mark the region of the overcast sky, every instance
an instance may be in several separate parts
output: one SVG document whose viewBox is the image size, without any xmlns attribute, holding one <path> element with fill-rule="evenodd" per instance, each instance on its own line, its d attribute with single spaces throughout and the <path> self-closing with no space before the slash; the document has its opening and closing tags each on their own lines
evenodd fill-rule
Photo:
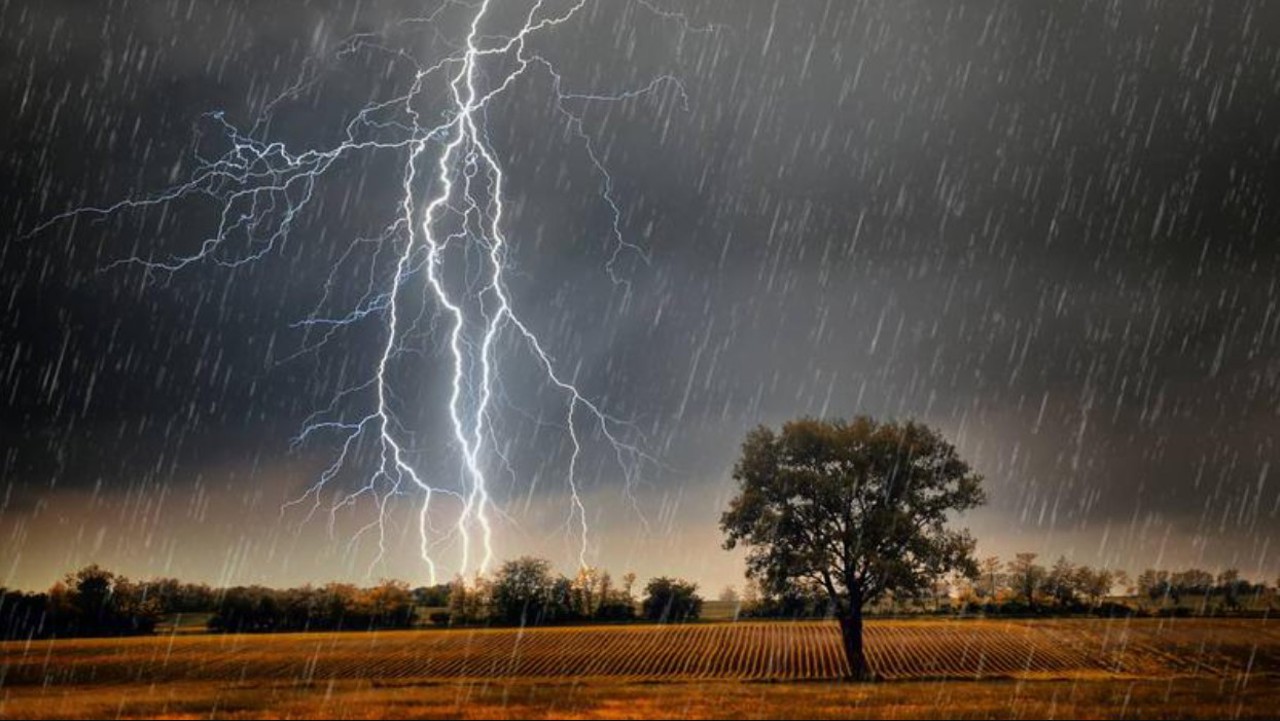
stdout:
<svg viewBox="0 0 1280 721">
<path fill-rule="evenodd" d="M 588 433 L 579 472 L 592 533 L 589 559 L 614 571 L 690 576 L 712 590 L 741 580 L 739 557 L 719 550 L 718 517 L 733 489 L 729 473 L 744 432 L 796 416 L 918 418 L 941 429 L 986 478 L 990 504 L 965 518 L 986 554 L 1026 550 L 1125 567 L 1198 565 L 1272 579 L 1280 572 L 1280 468 L 1274 467 L 1280 406 L 1280 58 L 1280 4 L 757 1 L 604 2 L 530 41 L 560 71 L 565 92 L 607 95 L 678 77 L 619 103 L 582 103 L 582 128 L 611 177 L 624 237 L 643 251 L 614 255 L 603 177 L 557 108 L 550 74 L 531 70 L 487 110 L 488 139 L 504 166 L 512 300 L 564 372 L 649 455 L 628 502 L 623 475 L 598 433 Z M 237 269 L 207 263 L 160 275 L 112 261 L 190 253 L 214 228 L 216 208 L 200 198 L 104 217 L 89 214 L 24 235 L 59 212 L 161 191 L 228 149 L 212 111 L 247 131 L 272 100 L 293 87 L 254 136 L 300 150 L 333 146 L 360 107 L 405 93 L 414 76 L 406 55 L 425 63 L 455 52 L 473 8 L 459 4 L 422 23 L 439 3 L 151 2 L 0 2 L 0 213 L 6 218 L 0 272 L 0 586 L 43 587 L 75 565 L 95 561 L 132 575 L 278 584 L 388 576 L 423 582 L 412 493 L 391 506 L 387 555 L 371 567 L 375 543 L 351 535 L 374 517 L 369 503 L 312 518 L 292 506 L 339 451 L 333 437 L 292 444 L 309 415 L 369 372 L 387 332 L 376 313 L 312 351 L 317 331 L 296 325 L 314 311 L 348 311 L 391 259 L 372 241 L 397 211 L 404 150 L 368 152 L 334 167 L 280 249 Z M 500 507 L 497 555 L 544 554 L 570 572 L 578 557 L 569 517 L 564 403 L 514 336 L 500 343 L 501 394 L 485 459 Z M 435 478 L 459 473 L 444 414 L 449 369 L 440 328 L 425 323 L 393 375 L 416 464 Z M 326 492 L 364 482 L 353 470 Z M 446 574 L 455 548 L 440 549 Z"/>
</svg>

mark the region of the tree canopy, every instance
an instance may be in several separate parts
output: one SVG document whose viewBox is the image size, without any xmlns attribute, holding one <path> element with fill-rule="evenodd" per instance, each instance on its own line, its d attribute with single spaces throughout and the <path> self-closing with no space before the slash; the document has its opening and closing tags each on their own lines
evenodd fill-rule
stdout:
<svg viewBox="0 0 1280 721">
<path fill-rule="evenodd" d="M 861 608 L 891 592 L 899 596 L 927 593 L 936 579 L 952 571 L 972 576 L 979 570 L 972 556 L 974 542 L 968 532 L 947 527 L 951 514 L 973 508 L 984 501 L 980 478 L 939 433 L 917 422 L 881 423 L 863 416 L 850 422 L 804 419 L 786 423 L 779 433 L 762 426 L 748 434 L 733 475 L 740 489 L 721 519 L 726 548 L 746 547 L 748 574 L 769 592 L 781 595 L 798 585 L 815 584 L 825 590 L 842 625 L 852 669 L 857 676 L 867 673 L 861 647 Z"/>
</svg>

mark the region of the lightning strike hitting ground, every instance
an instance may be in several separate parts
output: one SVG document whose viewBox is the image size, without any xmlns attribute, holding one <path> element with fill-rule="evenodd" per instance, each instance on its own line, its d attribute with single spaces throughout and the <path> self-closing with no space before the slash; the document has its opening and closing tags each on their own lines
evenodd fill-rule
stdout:
<svg viewBox="0 0 1280 721">
<path fill-rule="evenodd" d="M 550 61 L 529 49 L 528 40 L 572 21 L 588 1 L 578 0 L 556 11 L 543 0 L 534 3 L 516 32 L 503 36 L 484 32 L 494 12 L 491 0 L 472 6 L 450 0 L 426 17 L 400 23 L 432 27 L 445 13 L 472 12 L 461 47 L 430 64 L 379 44 L 377 36 L 362 33 L 344 43 L 339 57 L 362 51 L 385 53 L 414 66 L 412 86 L 402 95 L 361 108 L 347 124 L 343 141 L 330 149 L 293 152 L 285 142 L 262 139 L 274 108 L 316 81 L 306 76 L 268 105 L 261 119 L 243 132 L 220 112 L 209 114 L 232 146 L 221 158 L 201 162 L 187 181 L 155 195 L 66 212 L 36 229 L 79 215 L 106 215 L 167 205 L 195 195 L 213 198 L 220 210 L 218 228 L 191 253 L 160 259 L 139 254 L 111 264 L 143 266 L 151 277 L 206 263 L 232 268 L 258 261 L 288 242 L 301 213 L 312 203 L 317 182 L 337 164 L 359 154 L 391 150 L 403 153 L 398 211 L 376 238 L 357 238 L 335 263 L 315 312 L 295 325 L 318 333 L 294 357 L 321 349 L 343 329 L 365 321 L 381 322 L 385 333 L 375 365 L 361 382 L 338 390 L 331 404 L 308 417 L 294 446 L 326 434 L 337 438 L 334 458 L 304 495 L 286 505 L 310 504 L 308 517 L 325 508 L 325 491 L 357 462 L 357 446 L 371 438 L 379 450 L 360 487 L 338 493 L 328 507 L 331 529 L 338 511 L 370 498 L 376 510 L 374 519 L 352 537 L 352 544 L 370 532 L 377 536 L 379 562 L 386 550 L 388 516 L 394 498 L 414 493 L 422 497 L 417 515 L 423 560 L 433 584 L 440 578 L 439 547 L 457 543 L 456 573 L 486 572 L 493 561 L 495 516 L 500 516 L 488 475 L 489 453 L 506 462 L 494 443 L 492 415 L 503 363 L 519 359 L 500 353 L 499 341 L 508 336 L 522 343 L 530 359 L 564 400 L 564 427 L 571 449 L 566 478 L 569 499 L 568 520 L 584 567 L 591 547 L 589 520 L 578 474 L 586 429 L 599 434 L 611 448 L 624 479 L 623 492 L 636 508 L 631 490 L 642 464 L 655 460 L 624 437 L 635 432 L 584 394 L 515 306 L 507 283 L 509 243 L 519 241 L 519 229 L 504 228 L 506 183 L 502 162 L 486 135 L 486 111 L 523 76 L 545 72 L 553 84 L 555 108 L 573 137 L 581 143 L 600 180 L 599 196 L 612 215 L 606 271 L 615 284 L 627 287 L 614 266 L 624 252 L 645 258 L 643 249 L 625 239 L 614 183 L 583 124 L 580 107 L 670 91 L 687 107 L 684 90 L 677 79 L 665 74 L 640 87 L 612 93 L 566 92 L 562 76 Z M 424 322 L 425 312 L 406 309 L 406 296 L 424 288 L 445 328 L 441 332 L 452 372 L 447 411 L 461 466 L 458 484 L 426 477 L 411 459 L 412 422 L 397 411 L 398 394 L 390 369 Z M 394 256 L 394 268 L 385 279 L 372 274 L 364 297 L 346 314 L 322 313 L 349 255 L 370 247 L 375 258 Z M 444 82 L 449 106 L 432 110 L 444 119 L 435 124 L 424 122 L 420 105 L 430 82 Z M 682 15 L 661 10 L 642 0 L 639 6 L 692 32 L 712 32 L 714 28 L 691 27 Z M 446 501 L 457 507 L 452 528 L 440 529 L 431 522 L 438 503 Z M 350 417 L 341 406 L 362 394 L 373 396 L 365 413 Z M 467 277 L 468 261 L 479 258 L 483 269 L 478 280 Z"/>
</svg>

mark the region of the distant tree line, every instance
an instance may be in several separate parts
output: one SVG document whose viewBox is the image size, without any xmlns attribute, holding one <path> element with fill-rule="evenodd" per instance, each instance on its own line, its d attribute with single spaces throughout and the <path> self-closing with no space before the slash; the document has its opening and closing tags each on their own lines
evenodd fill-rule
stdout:
<svg viewBox="0 0 1280 721">
<path fill-rule="evenodd" d="M 700 619 L 704 602 L 695 583 L 667 577 L 653 578 L 640 590 L 634 573 L 625 574 L 617 583 L 607 571 L 588 567 L 571 577 L 555 573 L 549 560 L 527 557 L 505 562 L 493 576 L 417 588 L 391 579 L 366 588 L 341 583 L 285 589 L 257 586 L 218 588 L 166 578 L 138 582 L 93 565 L 69 574 L 43 594 L 0 589 L 0 640 L 152 634 L 162 619 L 181 614 L 205 614 L 210 631 L 247 633 L 408 628 L 426 622 L 439 626 L 529 626 L 574 623 L 646 621 L 672 624 Z M 1228 613 L 1280 601 L 1265 583 L 1248 582 L 1233 568 L 1216 575 L 1196 568 L 1176 572 L 1148 569 L 1131 580 L 1125 571 L 1077 565 L 1062 557 L 1050 566 L 1040 565 L 1036 554 L 1022 552 L 1009 562 L 993 556 L 980 560 L 976 574 L 943 579 L 916 595 L 890 594 L 870 611 L 874 613 L 937 613 L 1002 615 L 1104 615 Z M 736 618 L 834 618 L 832 603 L 820 583 L 795 582 L 779 593 L 766 593 L 750 582 L 740 594 L 730 586 L 718 598 L 737 607 Z"/>
<path fill-rule="evenodd" d="M 493 624 L 527 626 L 590 621 L 613 622 L 641 619 L 657 622 L 680 622 L 698 620 L 704 600 L 697 594 L 697 585 L 683 580 L 664 577 L 651 579 L 645 587 L 638 615 L 634 588 L 637 577 L 631 572 L 624 576 L 618 586 L 607 571 L 589 567 L 583 568 L 572 578 L 555 574 L 548 560 L 530 557 L 524 557 L 504 563 L 492 578 L 477 578 L 470 582 L 456 581 L 450 588 L 448 611 L 434 613 L 431 619 L 436 625 L 462 625 Z"/>
<path fill-rule="evenodd" d="M 1035 553 L 1020 553 L 1007 562 L 994 555 L 980 560 L 976 575 L 961 575 L 941 580 L 923 592 L 909 596 L 890 596 L 873 608 L 872 613 L 889 614 L 933 612 L 998 615 L 1129 615 L 1243 611 L 1247 601 L 1266 598 L 1273 603 L 1279 598 L 1269 593 L 1267 584 L 1244 581 L 1238 570 L 1229 569 L 1216 576 L 1200 569 L 1172 572 L 1148 569 L 1132 580 L 1126 571 L 1075 564 L 1062 556 L 1050 566 L 1041 565 Z M 789 585 L 783 593 L 767 594 L 755 585 L 748 585 L 742 594 L 725 592 L 738 603 L 739 618 L 831 618 L 834 612 L 820 584 L 799 582 Z"/>
<path fill-rule="evenodd" d="M 586 567 L 572 578 L 554 573 L 548 560 L 525 557 L 505 563 L 493 577 L 411 589 L 406 583 L 389 579 L 367 588 L 341 583 L 285 589 L 250 586 L 219 588 L 164 578 L 139 583 L 93 565 L 71 574 L 45 593 L 27 593 L 0 588 L 0 639 L 141 635 L 153 633 L 162 619 L 182 614 L 207 614 L 207 628 L 214 632 L 255 633 L 409 628 L 424 620 L 439 626 L 488 625 L 538 625 L 585 622 L 620 622 L 642 619 L 657 622 L 681 622 L 699 619 L 703 602 L 694 583 L 665 577 L 650 580 L 639 603 L 635 597 L 636 574 L 627 573 L 617 585 L 608 572 Z"/>
<path fill-rule="evenodd" d="M 1051 567 L 1037 563 L 1038 555 L 1033 553 L 1019 553 L 1007 563 L 994 555 L 980 560 L 977 575 L 960 581 L 957 585 L 957 599 L 960 610 L 993 614 L 1058 614 L 1130 615 L 1133 610 L 1131 606 L 1108 601 L 1116 588 L 1124 589 L 1130 583 L 1126 571 L 1076 564 L 1061 556 Z"/>
<path fill-rule="evenodd" d="M 254 632 L 391 628 L 407 628 L 415 622 L 415 608 L 420 601 L 447 603 L 439 588 L 410 589 L 404 582 L 384 581 L 370 589 L 342 584 L 279 590 L 255 586 L 220 589 L 168 579 L 139 582 L 92 565 L 69 575 L 45 593 L 28 593 L 0 589 L 0 638 L 12 640 L 36 638 L 122 636 L 152 634 L 162 618 L 183 614 L 207 614 L 210 631 Z"/>
<path fill-rule="evenodd" d="M 1152 569 L 1145 570 L 1137 577 L 1135 591 L 1140 599 L 1163 605 L 1167 602 L 1176 607 L 1182 606 L 1184 602 L 1191 601 L 1202 608 L 1207 608 L 1211 601 L 1218 600 L 1224 608 L 1239 609 L 1243 607 L 1246 600 L 1259 598 L 1267 592 L 1266 583 L 1252 583 L 1243 579 L 1237 569 L 1227 569 L 1216 576 L 1206 571 L 1194 568 L 1178 572 L 1170 572 Z M 1280 589 L 1280 579 L 1276 585 Z"/>
<path fill-rule="evenodd" d="M 1112 615 L 1124 613 L 1174 613 L 1185 600 L 1195 600 L 1201 612 L 1240 612 L 1249 598 L 1260 599 L 1268 591 L 1265 583 L 1256 584 L 1243 580 L 1238 569 L 1228 569 L 1216 575 L 1199 569 L 1172 572 L 1152 569 L 1144 570 L 1135 580 L 1122 570 L 1098 569 L 1074 564 L 1062 557 L 1050 567 L 1039 566 L 1036 554 L 1022 553 L 1004 566 L 1004 574 L 1000 573 L 1000 560 L 993 557 L 982 561 L 982 573 L 969 588 L 972 596 L 988 609 L 994 603 L 997 609 L 1037 611 L 1047 610 Z M 1109 599 L 1114 594 L 1134 603 L 1118 603 Z"/>
<path fill-rule="evenodd" d="M 45 593 L 28 593 L 0 589 L 0 639 L 10 640 L 51 637 L 94 636 L 118 636 L 151 634 L 164 611 L 157 599 L 149 596 L 144 586 L 93 565 L 68 575 Z"/>
<path fill-rule="evenodd" d="M 331 583 L 321 587 L 305 587 L 280 590 L 257 586 L 230 588 L 221 593 L 215 601 L 212 616 L 208 622 L 209 629 L 216 632 L 260 633 L 267 632 L 360 630 L 410 628 L 416 619 L 414 596 L 406 582 L 385 580 L 370 588 L 360 588 L 351 584 Z"/>
</svg>

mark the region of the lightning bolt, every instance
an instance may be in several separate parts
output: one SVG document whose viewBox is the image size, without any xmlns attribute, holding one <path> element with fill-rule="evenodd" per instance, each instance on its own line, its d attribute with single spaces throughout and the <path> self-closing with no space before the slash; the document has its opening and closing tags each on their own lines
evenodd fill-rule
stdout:
<svg viewBox="0 0 1280 721">
<path fill-rule="evenodd" d="M 632 425 L 612 416 L 578 388 L 532 326 L 518 312 L 507 282 L 510 245 L 504 226 L 507 177 L 485 129 L 488 107 L 524 76 L 543 71 L 552 81 L 555 107 L 601 181 L 600 198 L 612 213 L 606 271 L 613 282 L 631 291 L 615 266 L 624 253 L 649 261 L 643 249 L 626 240 L 614 182 L 583 123 L 585 107 L 670 92 L 687 109 L 687 95 L 678 78 L 664 74 L 639 87 L 612 93 L 570 92 L 554 63 L 530 49 L 529 40 L 572 21 L 588 0 L 571 0 L 554 12 L 547 0 L 534 1 L 516 32 L 500 36 L 483 31 L 493 15 L 493 0 L 473 4 L 447 0 L 429 15 L 401 21 L 398 27 L 426 24 L 452 51 L 428 65 L 410 53 L 383 45 L 375 34 L 359 34 L 342 43 L 338 58 L 362 51 L 383 53 L 412 68 L 413 81 L 403 94 L 362 107 L 347 123 L 343 140 L 332 148 L 294 152 L 286 143 L 261 139 L 277 106 L 312 87 L 318 79 L 305 72 L 243 133 L 219 111 L 208 116 L 231 146 L 220 158 L 200 160 L 188 180 L 153 195 L 130 198 L 108 206 L 77 208 L 50 219 L 27 235 L 68 219 L 148 210 L 194 197 L 211 198 L 219 210 L 217 227 L 192 253 L 164 258 L 131 256 L 110 264 L 141 266 L 149 280 L 205 263 L 234 268 L 260 260 L 288 243 L 301 215 L 313 204 L 317 182 L 350 157 L 389 150 L 402 153 L 400 195 L 395 214 L 377 236 L 354 239 L 334 264 L 312 313 L 294 325 L 308 334 L 300 350 L 280 362 L 319 352 L 344 330 L 369 321 L 381 322 L 384 332 L 377 359 L 367 376 L 337 391 L 329 405 L 308 417 L 293 442 L 296 448 L 322 435 L 336 438 L 334 457 L 305 492 L 282 507 L 308 506 L 307 519 L 325 507 L 325 491 L 359 462 L 361 444 L 373 442 L 377 459 L 357 488 L 339 491 L 327 507 L 331 532 L 339 511 L 371 498 L 376 516 L 351 538 L 352 547 L 367 534 L 376 533 L 378 552 L 369 570 L 385 557 L 390 506 L 400 495 L 420 495 L 417 518 L 421 555 L 432 583 L 439 580 L 438 548 L 455 542 L 460 549 L 457 573 L 486 572 L 493 564 L 495 519 L 502 516 L 486 469 L 497 451 L 493 415 L 502 366 L 499 348 L 505 337 L 519 342 L 545 379 L 563 398 L 563 427 L 571 450 L 565 478 L 569 500 L 566 528 L 576 539 L 579 563 L 586 567 L 592 535 L 579 470 L 587 432 L 598 433 L 610 447 L 624 480 L 623 491 L 639 514 L 633 491 L 644 465 L 658 460 L 643 450 L 643 437 Z M 454 485 L 427 478 L 415 465 L 414 433 L 399 412 L 392 366 L 423 336 L 441 338 L 451 371 L 447 414 L 462 467 Z M 335 315 L 325 313 L 343 267 L 364 251 L 373 257 L 361 297 L 349 311 Z M 448 100 L 436 124 L 424 122 L 420 106 L 433 82 L 443 82 Z M 462 43 L 449 43 L 435 25 L 448 12 L 471 13 Z M 637 0 L 638 6 L 691 32 L 713 32 L 714 28 L 692 26 L 682 14 L 660 10 L 649 0 Z M 451 529 L 433 524 L 433 508 L 444 499 L 459 508 Z M 427 294 L 417 313 L 408 299 L 417 287 Z M 471 279 L 466 263 L 478 257 L 483 271 Z M 366 397 L 366 411 L 352 414 L 344 407 Z"/>
</svg>

